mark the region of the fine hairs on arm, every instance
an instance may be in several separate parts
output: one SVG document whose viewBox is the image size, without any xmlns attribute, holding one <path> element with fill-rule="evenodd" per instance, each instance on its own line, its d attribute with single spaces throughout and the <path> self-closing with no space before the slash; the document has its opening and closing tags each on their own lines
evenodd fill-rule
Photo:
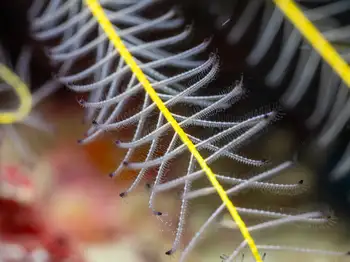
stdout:
<svg viewBox="0 0 350 262">
<path fill-rule="evenodd" d="M 56 46 L 47 45 L 47 51 L 51 59 L 61 67 L 56 79 L 78 93 L 89 93 L 89 100 L 79 99 L 86 112 L 85 122 L 92 123 L 84 138 L 78 141 L 83 144 L 92 142 L 107 131 L 117 131 L 130 126 L 134 127 L 134 133 L 130 141 L 117 140 L 115 145 L 126 150 L 123 159 L 109 176 L 113 178 L 119 176 L 124 170 L 131 169 L 138 170 L 138 174 L 133 183 L 120 196 L 125 197 L 139 185 L 150 168 L 156 168 L 156 175 L 151 190 L 149 205 L 151 212 L 158 217 L 166 213 L 156 208 L 156 199 L 160 192 L 182 186 L 180 213 L 173 245 L 165 254 L 170 255 L 179 250 L 186 221 L 189 215 L 188 204 L 191 199 L 211 196 L 214 191 L 212 187 L 190 190 L 193 182 L 203 177 L 204 171 L 199 169 L 193 156 L 189 154 L 177 135 L 171 128 L 129 68 L 114 47 L 89 11 L 80 0 L 52 0 L 46 5 L 37 0 L 33 3 L 30 13 L 33 35 L 41 41 L 59 40 Z M 228 88 L 219 85 L 217 80 L 220 76 L 220 63 L 218 54 L 211 52 L 212 43 L 210 38 L 195 41 L 196 25 L 186 25 L 184 17 L 175 6 L 162 6 L 163 0 L 101 0 L 101 4 L 114 27 L 159 96 L 199 151 L 207 153 L 206 162 L 211 166 L 220 159 L 228 159 L 233 163 L 238 163 L 261 170 L 250 178 L 241 178 L 233 171 L 231 175 L 216 174 L 217 178 L 229 186 L 227 193 L 232 196 L 240 193 L 245 189 L 255 189 L 278 195 L 299 195 L 305 191 L 304 180 L 298 180 L 293 184 L 278 184 L 271 180 L 293 166 L 296 161 L 286 161 L 274 166 L 264 160 L 252 159 L 240 154 L 239 150 L 256 137 L 280 117 L 278 110 L 271 110 L 237 121 L 220 121 L 219 114 L 226 114 L 244 96 L 244 77 Z M 322 212 L 308 212 L 301 214 L 266 213 L 266 211 L 240 208 L 241 212 L 269 219 L 265 223 L 249 227 L 252 231 L 260 229 L 268 229 L 284 224 L 299 222 L 311 224 L 328 220 Z M 265 19 L 270 18 L 266 31 L 261 35 L 259 43 L 247 60 L 252 65 L 258 63 L 270 41 L 277 26 L 281 26 L 282 15 L 271 9 L 272 4 L 267 4 Z M 239 19 L 229 36 L 230 41 L 238 41 L 253 14 L 264 2 L 252 1 L 247 4 L 244 19 Z M 185 261 L 189 253 L 198 243 L 203 234 L 224 210 L 226 206 L 222 205 L 217 208 L 194 236 L 181 255 L 180 261 Z M 286 92 L 286 104 L 293 106 L 298 102 L 308 82 L 305 74 L 299 73 L 293 82 L 298 88 Z M 165 176 L 172 161 L 184 156 L 186 170 L 172 180 Z M 296 252 L 326 253 L 332 255 L 345 255 L 347 253 L 275 246 L 259 245 L 267 250 L 286 250 Z M 145 145 L 149 147 L 144 160 L 136 162 L 131 158 Z M 139 98 L 140 104 L 136 113 L 124 114 L 135 97 Z M 319 61 L 306 49 L 307 64 L 313 65 Z M 79 60 L 87 57 L 94 61 L 81 67 L 77 66 Z M 162 155 L 157 154 L 161 137 L 169 137 L 169 142 L 162 142 Z M 247 243 L 242 243 L 228 259 L 233 259 Z M 151 16 L 149 11 L 159 8 L 167 9 L 160 13 Z M 201 137 L 194 130 L 212 130 Z M 272 72 L 267 78 L 275 79 L 277 73 Z M 312 11 L 320 16 L 322 12 Z M 155 123 L 150 129 L 148 123 Z M 313 118 L 323 118 L 318 115 Z"/>
</svg>

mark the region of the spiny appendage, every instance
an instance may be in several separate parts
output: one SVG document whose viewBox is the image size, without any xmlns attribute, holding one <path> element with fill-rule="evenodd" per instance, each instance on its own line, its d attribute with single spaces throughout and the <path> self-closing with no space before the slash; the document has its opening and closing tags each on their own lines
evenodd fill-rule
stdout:
<svg viewBox="0 0 350 262">
<path fill-rule="evenodd" d="M 251 129 L 237 137 L 237 138 L 227 144 L 228 146 L 222 147 L 225 149 L 229 149 L 232 144 L 233 148 L 241 142 L 248 138 L 258 131 L 265 127 L 271 120 L 275 114 L 268 115 L 264 114 L 260 118 L 250 119 L 250 124 L 254 123 Z M 175 252 L 180 241 L 181 235 L 184 227 L 185 215 L 187 211 L 186 206 L 187 208 L 188 200 L 185 196 L 182 200 L 180 215 L 177 231 L 173 247 L 168 253 Z M 185 179 L 181 178 L 184 184 L 184 196 L 190 193 L 189 189 L 191 183 L 193 179 L 186 179 L 186 178 L 191 176 L 195 179 L 199 179 L 199 175 L 195 176 L 197 174 L 203 174 L 203 170 L 193 172 L 193 156 L 191 156 L 188 167 L 188 172 L 184 177 Z M 156 190 L 164 185 L 159 183 L 162 177 L 162 170 L 166 162 L 162 161 L 153 188 L 150 199 L 150 207 L 153 207 L 153 203 L 157 192 L 160 191 Z M 219 150 L 211 155 L 205 160 L 209 164 L 219 158 L 220 154 L 223 150 L 221 147 Z M 177 138 L 175 134 L 165 154 L 169 154 L 176 150 L 175 145 Z M 226 137 L 220 133 L 219 138 Z M 246 126 L 247 123 L 241 124 L 241 126 Z M 287 163 L 283 168 L 285 168 L 289 165 Z M 280 171 L 281 167 L 275 173 Z M 270 173 L 267 175 L 272 176 Z M 266 174 L 263 175 L 267 176 Z"/>
<path fill-rule="evenodd" d="M 237 207 L 237 211 L 242 215 L 257 216 L 268 220 L 269 221 L 248 227 L 249 232 L 253 232 L 259 230 L 266 230 L 286 224 L 303 223 L 313 225 L 327 225 L 332 218 L 330 214 L 326 212 L 319 212 L 319 211 L 296 214 L 285 213 L 243 208 Z M 230 189 L 226 191 L 228 195 L 237 194 L 246 188 L 249 187 L 262 180 L 270 179 L 279 175 L 282 171 L 290 168 L 294 164 L 290 160 L 272 169 L 256 175 L 249 179 L 237 184 Z M 195 235 L 187 246 L 182 254 L 180 261 L 184 261 L 190 252 L 198 243 L 201 236 L 207 229 L 218 217 L 225 209 L 223 203 L 219 208 L 215 210 Z M 231 223 L 224 221 L 221 222 L 222 226 L 228 227 L 237 231 L 237 227 L 230 218 Z M 239 252 L 236 249 L 230 258 L 236 257 Z M 188 198 L 185 194 L 184 199 Z M 301 184 L 303 181 L 299 181 Z M 339 252 L 334 254 L 339 254 Z"/>
<path fill-rule="evenodd" d="M 321 212 L 308 212 L 306 213 L 290 216 L 285 217 L 270 221 L 262 223 L 248 227 L 249 232 L 251 232 L 269 229 L 296 222 L 315 217 L 318 217 L 322 215 Z M 247 241 L 243 241 L 233 252 L 227 261 L 234 261 L 234 260 L 238 255 L 240 251 L 241 250 L 247 245 Z M 332 253 L 332 255 L 338 255 L 341 253 L 337 252 L 336 253 Z"/>
<path fill-rule="evenodd" d="M 285 78 L 292 61 L 296 60 L 297 65 L 294 73 L 286 89 L 281 98 L 281 103 L 287 108 L 292 109 L 299 105 L 309 92 L 307 92 L 313 85 L 311 81 L 318 79 L 318 88 L 317 97 L 311 113 L 306 121 L 306 125 L 310 128 L 316 128 L 329 114 L 329 112 L 335 112 L 333 109 L 334 100 L 338 100 L 338 95 L 344 92 L 345 87 L 339 77 L 309 44 L 295 27 L 286 21 L 284 14 L 272 2 L 248 1 L 244 7 L 240 15 L 231 26 L 227 37 L 227 41 L 232 44 L 237 43 L 243 40 L 246 33 L 247 35 L 255 22 L 259 28 L 261 33 L 255 42 L 253 47 L 247 56 L 246 61 L 252 66 L 260 67 L 260 62 L 269 55 L 269 50 L 283 39 L 282 45 L 278 44 L 281 48 L 280 54 L 271 69 L 266 75 L 265 79 L 267 85 L 275 88 L 280 86 Z M 336 35 L 336 32 L 346 31 L 346 25 L 342 22 L 337 21 L 335 17 L 343 15 L 350 10 L 350 5 L 348 1 L 326 1 L 311 9 L 307 5 L 309 1 L 300 1 L 305 15 L 320 31 L 340 54 L 344 56 L 349 49 L 348 45 L 342 44 L 341 34 Z M 262 15 L 263 19 L 259 20 L 260 14 Z M 282 36 L 279 32 L 283 32 Z"/>
<path fill-rule="evenodd" d="M 279 212 L 260 209 L 252 209 L 248 208 L 236 207 L 238 212 L 242 215 L 247 216 L 253 217 L 257 217 L 270 220 L 274 219 L 278 219 L 290 217 L 300 214 L 300 211 L 289 212 L 282 210 Z M 296 223 L 297 225 L 301 224 L 310 226 L 314 226 L 318 228 L 328 225 L 334 217 L 329 213 L 318 212 L 318 216 L 311 217 L 301 220 Z M 234 230 L 238 229 L 235 223 L 230 217 L 224 217 L 220 223 L 221 226 L 225 228 L 229 228 Z"/>
<path fill-rule="evenodd" d="M 164 170 L 170 157 L 167 161 L 162 161 L 159 163 L 160 165 L 152 190 L 150 200 L 150 207 L 154 215 L 158 216 L 162 215 L 162 212 L 156 211 L 153 206 L 154 200 L 157 192 L 156 187 L 164 185 L 159 183 L 164 175 Z M 185 197 L 182 202 L 179 221 L 176 233 L 175 242 L 174 240 L 173 248 L 166 253 L 171 253 L 175 252 L 180 242 L 181 235 L 184 227 L 185 215 L 187 211 L 186 209 L 188 200 Z M 241 125 L 241 127 L 248 126 L 253 124 L 253 128 L 257 131 L 262 128 L 264 128 L 274 115 L 274 114 L 268 115 L 265 114 L 260 117 L 262 118 L 257 117 L 253 119 L 251 119 L 247 122 Z M 170 154 L 176 150 L 177 150 L 176 145 L 178 138 L 175 133 L 165 153 L 165 156 Z M 255 133 L 253 131 L 248 135 L 244 133 L 235 140 L 229 143 L 229 145 L 233 144 L 233 146 L 239 144 L 239 141 L 243 141 Z M 186 176 L 184 177 L 190 176 L 198 172 L 202 173 L 202 170 L 193 172 L 193 166 L 191 169 L 193 159 L 192 155 L 189 165 L 189 168 Z M 223 150 L 219 150 L 219 152 L 213 155 L 206 159 L 207 162 L 210 163 L 218 158 Z M 185 195 L 189 194 L 189 190 L 191 182 L 191 179 L 184 180 L 185 188 L 184 186 Z M 224 137 L 224 135 L 220 135 L 220 137 Z M 142 166 L 146 168 L 150 166 Z M 129 166 L 133 164 L 130 162 Z M 255 127 L 258 126 L 258 128 Z"/>
<path fill-rule="evenodd" d="M 165 175 L 165 167 L 169 162 L 187 150 L 185 145 L 176 145 L 178 138 L 175 134 L 162 157 L 155 157 L 155 152 L 160 143 L 160 138 L 172 128 L 164 119 L 136 79 L 134 75 L 130 74 L 130 69 L 115 50 L 112 44 L 105 41 L 106 37 L 100 29 L 92 41 L 87 42 L 86 38 L 91 30 L 98 25 L 85 8 L 69 6 L 68 2 L 59 7 L 60 12 L 68 17 L 67 21 L 45 15 L 38 19 L 36 26 L 37 36 L 43 39 L 49 39 L 57 36 L 62 38 L 61 43 L 50 51 L 52 58 L 58 62 L 68 63 L 95 52 L 96 63 L 76 74 L 60 76 L 61 81 L 68 84 L 70 88 L 77 92 L 90 92 L 89 100 L 79 100 L 80 104 L 86 109 L 87 114 L 86 118 L 92 125 L 82 143 L 92 142 L 106 130 L 118 130 L 131 125 L 137 125 L 131 142 L 117 141 L 116 146 L 127 149 L 127 153 L 117 169 L 109 175 L 116 178 L 125 168 L 140 170 L 139 174 L 129 189 L 121 193 L 120 197 L 125 197 L 138 185 L 149 168 L 159 166 L 154 185 L 151 187 L 150 208 L 155 216 L 163 216 L 164 212 L 156 211 L 153 204 L 158 192 L 167 190 L 180 185 L 190 187 L 191 182 L 204 176 L 204 172 L 191 170 L 177 180 L 161 183 Z M 207 40 L 184 51 L 171 53 L 168 46 L 174 47 L 188 37 L 193 27 L 184 28 L 184 19 L 172 9 L 155 18 L 140 17 L 141 11 L 156 3 L 150 0 L 145 0 L 127 5 L 115 4 L 109 7 L 110 17 L 115 16 L 112 22 L 132 52 L 136 61 L 151 82 L 159 96 L 172 111 L 175 106 L 190 108 L 196 107 L 198 111 L 188 115 L 173 112 L 174 116 L 196 146 L 198 150 L 207 150 L 211 152 L 205 160 L 209 165 L 221 158 L 229 158 L 234 161 L 257 167 L 265 165 L 265 161 L 250 159 L 233 153 L 242 145 L 264 129 L 272 122 L 277 112 L 264 113 L 236 122 L 218 121 L 214 119 L 216 113 L 226 109 L 239 100 L 244 92 L 241 82 L 228 91 L 219 95 L 202 96 L 201 91 L 213 81 L 219 70 L 219 60 L 214 54 L 203 61 L 195 59 L 198 54 L 202 54 L 210 44 Z M 188 191 L 183 197 L 176 237 L 172 249 L 166 252 L 170 255 L 177 250 L 183 228 L 188 200 L 186 196 L 192 192 Z M 259 180 L 261 178 L 258 174 L 255 181 L 249 180 L 235 181 L 229 191 L 235 195 L 245 188 L 268 186 Z M 180 29 L 172 36 L 150 42 L 140 37 L 147 31 Z M 187 127 L 218 128 L 218 132 L 206 138 L 201 138 L 189 133 Z M 185 251 L 184 256 L 191 250 L 202 233 L 224 209 L 222 205 L 208 220 Z M 142 107 L 136 113 L 124 115 L 132 98 L 137 96 L 143 98 Z M 131 157 L 144 144 L 150 144 L 146 159 L 140 162 L 132 162 Z M 144 133 L 145 127 L 153 116 L 158 116 L 157 125 L 149 132 Z M 173 67 L 178 74 L 165 75 L 163 67 Z M 78 81 L 84 81 L 92 77 L 94 82 L 87 84 L 77 84 Z M 279 191 L 283 188 L 272 184 L 272 191 Z M 133 23 L 132 27 L 125 26 L 125 20 Z M 52 25 L 45 26 L 44 20 L 49 20 Z M 224 141 L 228 142 L 222 146 L 217 146 Z M 273 174 L 264 174 L 266 178 Z"/>
<path fill-rule="evenodd" d="M 83 43 L 86 36 L 90 29 L 98 23 L 92 18 L 86 25 L 78 23 L 76 14 L 85 19 L 90 18 L 90 12 L 84 8 L 65 5 L 58 10 L 66 10 L 68 17 L 67 21 L 62 23 L 57 19 L 51 19 L 51 26 L 46 31 L 38 33 L 42 36 L 46 34 L 48 38 L 62 36 L 62 41 L 60 45 L 52 49 L 52 58 L 61 61 L 73 60 L 92 51 L 97 50 L 96 59 L 97 63 L 74 76 L 61 78 L 61 81 L 66 82 L 81 80 L 92 74 L 97 82 L 102 82 L 91 89 L 91 95 L 89 101 L 79 101 L 86 108 L 90 117 L 97 114 L 98 123 L 107 124 L 112 123 L 120 112 L 114 111 L 106 121 L 108 105 L 104 104 L 99 106 L 94 104 L 103 99 L 111 100 L 117 93 L 121 82 L 116 79 L 122 79 L 130 70 L 114 51 L 112 45 L 106 46 L 104 41 L 106 37 L 100 30 L 95 40 L 88 42 L 88 44 L 81 46 L 75 46 L 74 43 L 78 42 Z M 178 16 L 173 8 L 165 14 L 157 18 L 149 18 L 145 17 L 141 19 L 136 13 L 155 4 L 153 1 L 144 0 L 137 3 L 133 3 L 129 5 L 121 4 L 116 4 L 112 7 L 108 6 L 110 14 L 120 19 L 116 21 L 112 19 L 116 26 L 125 19 L 134 21 L 135 26 L 122 29 L 118 32 L 126 37 L 122 40 L 130 41 L 130 51 L 135 51 L 136 56 L 141 58 L 146 57 L 152 60 L 143 66 L 144 71 L 151 81 L 161 81 L 170 78 L 155 70 L 156 66 L 168 65 L 188 70 L 200 66 L 203 62 L 193 60 L 192 57 L 204 51 L 208 45 L 208 41 L 205 41 L 201 44 L 178 54 L 174 54 L 164 50 L 163 49 L 181 42 L 188 37 L 193 27 L 185 27 L 184 30 L 173 36 L 152 42 L 145 41 L 137 35 L 143 32 L 161 30 L 172 30 L 183 26 L 184 19 Z M 50 20 L 49 16 L 44 15 L 34 22 L 34 27 L 40 31 L 44 25 L 42 21 L 48 19 Z M 93 127 L 89 132 L 90 136 L 81 141 L 83 143 L 87 142 L 96 137 L 100 131 Z M 129 84 L 127 89 L 132 89 L 129 95 L 133 95 L 135 90 L 134 86 L 135 78 L 132 76 L 132 80 Z M 112 59 L 118 60 L 118 71 L 111 67 Z M 108 91 L 104 85 L 112 81 L 112 87 Z M 118 103 L 114 97 L 113 103 L 108 106 Z M 175 83 L 175 87 L 181 88 L 181 85 Z M 141 90 L 142 86 L 138 84 L 137 89 Z M 104 92 L 107 92 L 107 96 L 103 98 Z M 96 110 L 102 107 L 99 113 Z M 128 34 L 123 33 L 128 30 Z M 173 79 L 175 82 L 180 80 Z M 122 105 L 117 108 L 121 109 Z M 84 92 L 88 91 L 80 89 Z"/>
<path fill-rule="evenodd" d="M 166 252 L 167 256 L 172 254 L 177 250 L 179 245 L 181 241 L 181 237 L 185 228 L 185 225 L 186 215 L 188 212 L 188 200 L 184 198 L 183 198 L 181 202 L 180 214 L 179 217 L 178 224 L 176 229 L 176 233 L 172 248 L 172 249 Z M 187 174 L 191 173 L 195 168 L 195 163 L 193 155 L 191 155 L 190 158 L 188 167 Z M 189 193 L 191 188 L 192 183 L 191 181 L 187 181 L 184 186 L 183 191 L 183 195 L 185 195 Z"/>
</svg>

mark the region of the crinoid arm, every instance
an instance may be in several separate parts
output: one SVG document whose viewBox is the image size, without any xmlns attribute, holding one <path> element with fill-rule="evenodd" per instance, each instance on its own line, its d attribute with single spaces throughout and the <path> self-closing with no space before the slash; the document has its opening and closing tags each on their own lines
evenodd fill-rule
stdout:
<svg viewBox="0 0 350 262">
<path fill-rule="evenodd" d="M 220 83 L 220 57 L 211 50 L 211 40 L 196 37 L 196 25 L 187 25 L 182 13 L 174 6 L 164 6 L 160 0 L 118 1 L 105 0 L 100 3 L 112 26 L 163 104 L 213 172 L 215 178 L 221 182 L 231 201 L 244 192 L 259 191 L 280 196 L 294 196 L 303 194 L 309 181 L 298 178 L 291 184 L 273 181 L 295 166 L 297 161 L 285 160 L 277 164 L 261 159 L 255 159 L 244 154 L 242 149 L 253 141 L 281 117 L 279 110 L 274 108 L 243 118 L 238 115 L 231 121 L 222 121 L 220 116 L 227 114 L 234 115 L 234 108 L 245 94 L 244 77 L 234 84 L 226 86 Z M 130 186 L 120 193 L 120 197 L 127 197 L 142 183 L 147 184 L 150 191 L 149 205 L 150 213 L 158 217 L 165 216 L 167 210 L 161 210 L 157 204 L 162 192 L 181 191 L 178 221 L 173 244 L 164 254 L 172 255 L 181 249 L 186 223 L 190 214 L 189 201 L 212 196 L 216 189 L 199 183 L 205 178 L 206 170 L 201 169 L 196 157 L 181 140 L 178 132 L 174 132 L 171 124 L 145 89 L 120 52 L 112 43 L 88 9 L 81 1 L 71 1 L 53 1 L 45 8 L 33 7 L 33 33 L 39 40 L 59 40 L 57 45 L 48 45 L 48 52 L 52 60 L 63 67 L 57 78 L 75 92 L 89 94 L 89 99 L 78 99 L 86 113 L 85 120 L 92 125 L 80 143 L 85 144 L 96 140 L 107 132 L 116 136 L 115 145 L 126 152 L 109 175 L 113 179 L 132 169 L 137 174 Z M 315 68 L 321 64 L 325 74 L 329 70 L 314 51 L 309 49 L 294 29 L 284 23 L 284 17 L 272 4 L 262 1 L 248 1 L 244 10 L 232 29 L 228 39 L 232 43 L 240 41 L 258 10 L 263 8 L 264 12 L 258 43 L 247 58 L 247 63 L 251 66 L 257 65 L 265 55 L 278 30 L 282 28 L 284 35 L 283 55 L 264 79 L 269 86 L 274 87 L 280 82 L 289 59 L 297 52 L 301 52 L 298 69 L 282 100 L 286 107 L 295 107 L 306 92 L 311 77 L 316 75 Z M 286 224 L 326 224 L 330 218 L 320 211 L 311 211 L 290 213 L 269 211 L 262 208 L 238 207 L 237 211 L 243 215 L 268 220 L 254 225 L 248 225 L 248 231 L 256 232 L 282 226 Z M 214 224 L 225 210 L 225 204 L 221 204 L 212 213 L 186 246 L 179 261 L 185 261 L 209 227 Z M 312 125 L 325 117 L 331 102 L 317 104 L 315 116 L 310 120 Z M 307 13 L 317 21 L 328 18 L 324 10 L 311 10 Z M 232 261 L 247 245 L 243 241 L 227 259 Z M 226 175 L 219 171 L 220 160 L 233 171 Z M 236 170 L 237 165 L 251 168 L 248 175 Z M 125 129 L 132 133 L 131 137 L 118 136 Z M 333 12 L 340 12 L 340 7 L 329 4 Z M 276 246 L 259 245 L 268 249 L 284 249 Z M 338 92 L 344 89 L 334 80 Z M 331 255 L 344 255 L 345 253 L 327 252 Z M 80 59 L 86 59 L 87 63 L 78 64 Z M 162 8 L 162 12 L 146 12 Z M 151 171 L 153 179 L 146 178 Z M 143 158 L 134 157 L 142 152 Z M 323 94 L 330 92 L 322 87 Z M 304 73 L 305 65 L 309 68 Z M 231 230 L 234 235 L 238 230 Z"/>
</svg>

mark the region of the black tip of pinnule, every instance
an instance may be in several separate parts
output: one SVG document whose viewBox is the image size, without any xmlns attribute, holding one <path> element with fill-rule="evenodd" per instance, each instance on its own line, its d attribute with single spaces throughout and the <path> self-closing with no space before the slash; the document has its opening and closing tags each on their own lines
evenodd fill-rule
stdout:
<svg viewBox="0 0 350 262">
<path fill-rule="evenodd" d="M 125 192 L 123 192 L 118 195 L 123 198 L 124 197 L 128 194 Z"/>
<path fill-rule="evenodd" d="M 171 249 L 165 252 L 165 254 L 169 256 L 173 254 L 173 250 Z"/>
<path fill-rule="evenodd" d="M 153 211 L 153 214 L 157 216 L 161 216 L 162 214 L 162 212 L 157 211 Z"/>
</svg>

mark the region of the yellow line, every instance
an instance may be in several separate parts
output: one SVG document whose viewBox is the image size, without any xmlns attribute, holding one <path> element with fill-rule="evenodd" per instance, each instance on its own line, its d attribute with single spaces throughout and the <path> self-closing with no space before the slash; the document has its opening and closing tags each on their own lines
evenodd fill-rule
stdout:
<svg viewBox="0 0 350 262">
<path fill-rule="evenodd" d="M 12 112 L 8 112 L 0 113 L 0 124 L 11 124 L 20 121 L 26 117 L 31 112 L 32 106 L 32 97 L 28 87 L 25 83 L 23 83 L 19 77 L 3 64 L 0 63 L 0 78 L 4 80 L 7 84 L 13 87 L 20 101 L 19 107 L 16 111 Z"/>
<path fill-rule="evenodd" d="M 333 69 L 340 77 L 346 85 L 350 88 L 350 68 L 348 64 L 347 64 L 333 47 L 303 13 L 297 5 L 293 0 L 273 0 L 275 4 L 279 7 L 284 14 L 301 33 L 310 43 L 313 47 Z"/>
<path fill-rule="evenodd" d="M 254 242 L 245 224 L 238 213 L 235 207 L 228 197 L 225 191 L 216 178 L 214 174 L 204 160 L 184 131 L 176 121 L 170 112 L 159 97 L 147 78 L 139 67 L 115 30 L 109 20 L 106 16 L 98 0 L 84 0 L 100 25 L 104 30 L 106 34 L 115 47 L 143 86 L 145 90 L 157 106 L 167 120 L 172 126 L 175 131 L 183 142 L 188 148 L 191 153 L 196 159 L 201 167 L 206 173 L 210 181 L 226 206 L 248 244 L 251 250 L 253 255 L 257 262 L 262 262 L 262 260 Z"/>
</svg>

